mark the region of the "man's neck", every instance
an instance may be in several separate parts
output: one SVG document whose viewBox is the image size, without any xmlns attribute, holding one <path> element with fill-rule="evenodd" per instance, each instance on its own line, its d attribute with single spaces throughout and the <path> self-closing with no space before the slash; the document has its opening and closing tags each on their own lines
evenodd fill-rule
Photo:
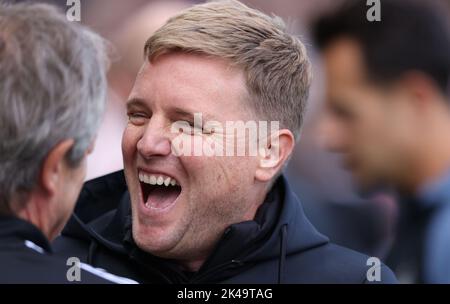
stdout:
<svg viewBox="0 0 450 304">
<path fill-rule="evenodd" d="M 446 122 L 438 123 L 431 130 L 428 137 L 420 144 L 422 145 L 420 149 L 422 151 L 414 166 L 416 170 L 411 171 L 412 179 L 412 185 L 414 193 L 417 193 L 423 187 L 428 184 L 440 179 L 442 177 L 450 170 L 450 117 Z"/>
<path fill-rule="evenodd" d="M 42 208 L 39 208 L 39 204 L 31 199 L 24 206 L 19 209 L 14 211 L 14 213 L 17 217 L 30 223 L 37 227 L 49 240 L 54 239 L 52 238 L 56 237 L 52 231 L 51 227 L 49 226 L 50 220 L 48 216 L 46 216 L 45 210 L 42 210 Z"/>
</svg>

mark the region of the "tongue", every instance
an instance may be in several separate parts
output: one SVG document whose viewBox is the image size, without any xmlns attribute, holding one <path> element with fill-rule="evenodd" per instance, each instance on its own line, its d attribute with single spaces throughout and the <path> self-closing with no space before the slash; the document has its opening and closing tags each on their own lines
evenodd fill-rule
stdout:
<svg viewBox="0 0 450 304">
<path fill-rule="evenodd" d="M 176 200 L 180 192 L 178 187 L 156 187 L 156 188 L 152 190 L 149 194 L 147 199 L 146 206 L 152 208 L 163 209 L 167 207 Z"/>
</svg>

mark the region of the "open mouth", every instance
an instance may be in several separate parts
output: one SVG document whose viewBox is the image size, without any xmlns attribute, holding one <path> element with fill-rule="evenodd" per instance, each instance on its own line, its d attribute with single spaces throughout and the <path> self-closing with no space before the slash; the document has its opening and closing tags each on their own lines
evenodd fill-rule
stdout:
<svg viewBox="0 0 450 304">
<path fill-rule="evenodd" d="M 171 177 L 165 175 L 159 174 L 150 174 L 142 172 L 139 172 L 139 179 L 142 193 L 143 197 L 143 201 L 146 208 L 156 211 L 162 211 L 167 209 L 174 205 L 176 200 L 180 194 L 182 189 L 178 181 Z"/>
</svg>

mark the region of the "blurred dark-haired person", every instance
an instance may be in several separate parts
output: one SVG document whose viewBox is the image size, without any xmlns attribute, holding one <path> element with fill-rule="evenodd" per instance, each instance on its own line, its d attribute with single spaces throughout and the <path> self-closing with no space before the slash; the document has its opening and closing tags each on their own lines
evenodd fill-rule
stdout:
<svg viewBox="0 0 450 304">
<path fill-rule="evenodd" d="M 59 234 L 72 212 L 84 179 L 86 167 L 86 156 L 92 147 L 95 134 L 103 113 L 106 87 L 106 71 L 108 62 L 103 40 L 98 36 L 75 23 L 68 22 L 63 15 L 49 5 L 37 4 L 10 4 L 0 3 L 0 199 L 0 283 L 131 283 L 132 281 L 114 276 L 85 264 L 80 264 L 74 259 L 68 264 L 67 259 L 53 255 L 49 242 Z"/>
<path fill-rule="evenodd" d="M 367 256 L 331 243 L 311 225 L 281 172 L 291 153 L 298 135 L 311 80 L 310 63 L 302 41 L 287 33 L 281 20 L 267 16 L 236 1 L 216 1 L 191 7 L 171 19 L 148 39 L 145 45 L 145 59 L 127 103 L 129 121 L 123 136 L 122 147 L 125 170 L 90 181 L 85 185 L 74 216 L 54 246 L 69 255 L 77 252 L 88 263 L 146 283 L 396 283 L 395 275 L 381 262 L 377 267 L 378 276 L 372 278 Z M 280 128 L 249 137 L 242 136 L 242 129 L 227 128 L 230 122 L 252 123 L 256 121 L 279 122 Z M 214 153 L 179 153 L 178 139 L 188 146 L 193 141 L 209 145 Z M 261 143 L 259 153 L 250 154 L 245 144 L 256 139 Z M 241 143 L 247 152 L 236 156 L 237 142 Z M 220 147 L 231 145 L 226 154 L 220 153 Z M 204 117 L 203 122 L 195 118 L 196 112 Z"/>
<path fill-rule="evenodd" d="M 361 189 L 367 191 L 382 187 L 394 188 L 400 195 L 400 215 L 395 244 L 387 261 L 402 282 L 450 283 L 450 265 L 447 260 L 450 255 L 450 44 L 450 34 L 446 11 L 435 3 L 393 0 L 381 2 L 381 22 L 369 22 L 366 17 L 367 7 L 364 1 L 349 1 L 341 8 L 319 19 L 314 26 L 315 39 L 323 54 L 327 75 L 327 112 L 322 121 L 325 141 L 329 149 L 343 153 L 346 165 L 352 172 Z"/>
</svg>

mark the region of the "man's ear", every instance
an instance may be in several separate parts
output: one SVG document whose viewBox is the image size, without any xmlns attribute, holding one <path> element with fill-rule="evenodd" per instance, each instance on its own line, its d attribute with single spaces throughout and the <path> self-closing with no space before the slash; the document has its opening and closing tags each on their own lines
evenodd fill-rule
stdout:
<svg viewBox="0 0 450 304">
<path fill-rule="evenodd" d="M 66 169 L 67 164 L 65 158 L 67 154 L 74 144 L 74 139 L 68 139 L 62 141 L 52 148 L 44 160 L 41 173 L 41 178 L 40 178 L 42 190 L 44 190 L 47 195 L 51 196 L 55 193 L 57 189 L 60 184 L 61 179 Z"/>
<path fill-rule="evenodd" d="M 419 111 L 422 112 L 425 108 L 429 106 L 430 100 L 434 100 L 440 96 L 440 90 L 436 84 L 431 77 L 421 72 L 411 71 L 402 76 L 401 83 L 402 85 L 407 88 L 411 96 L 410 100 L 414 101 Z"/>
<path fill-rule="evenodd" d="M 282 168 L 288 159 L 292 152 L 294 148 L 295 142 L 294 136 L 290 130 L 286 129 L 282 129 L 277 132 L 272 134 L 268 142 L 266 147 L 261 147 L 258 155 L 259 161 L 258 166 L 255 173 L 255 178 L 259 181 L 263 182 L 267 182 L 271 180 Z"/>
<path fill-rule="evenodd" d="M 86 150 L 86 155 L 90 155 L 94 150 L 95 148 L 96 136 L 95 136 L 91 143 L 88 147 L 87 152 Z"/>
</svg>

